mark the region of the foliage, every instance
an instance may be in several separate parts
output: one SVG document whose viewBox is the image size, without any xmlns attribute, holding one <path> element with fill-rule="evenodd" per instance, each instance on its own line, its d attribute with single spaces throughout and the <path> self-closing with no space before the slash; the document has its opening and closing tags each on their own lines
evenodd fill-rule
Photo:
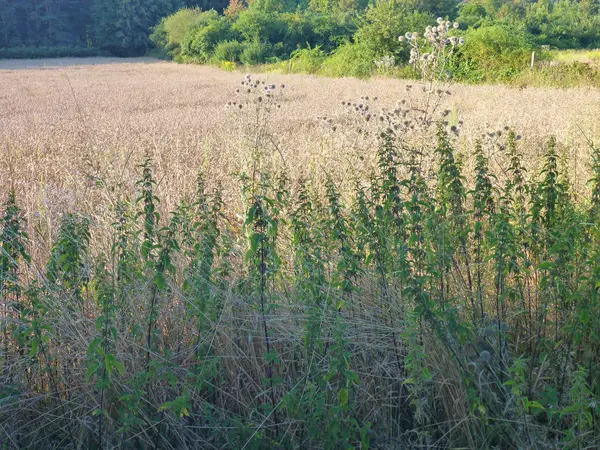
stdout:
<svg viewBox="0 0 600 450">
<path fill-rule="evenodd" d="M 356 39 L 369 48 L 371 53 L 377 57 L 392 55 L 399 61 L 406 63 L 409 57 L 408 49 L 398 40 L 398 36 L 403 36 L 408 32 L 424 29 L 433 22 L 434 18 L 430 15 L 416 10 L 411 10 L 407 4 L 394 0 L 377 2 L 367 9 L 363 25 L 356 32 Z"/>
<path fill-rule="evenodd" d="M 240 62 L 242 54 L 248 46 L 238 41 L 233 40 L 231 41 L 223 41 L 219 42 L 215 48 L 213 56 L 217 61 L 224 62 Z"/>
<path fill-rule="evenodd" d="M 324 75 L 337 77 L 344 76 L 352 76 L 360 78 L 365 78 L 370 76 L 373 72 L 375 68 L 374 60 L 375 56 L 369 47 L 360 42 L 358 43 L 349 43 L 343 44 L 335 50 L 331 56 L 323 63 L 322 72 Z"/>
<path fill-rule="evenodd" d="M 190 32 L 186 34 L 181 46 L 182 50 L 181 54 L 184 58 L 188 58 L 202 62 L 207 62 L 211 57 L 217 44 L 222 41 L 235 39 L 236 35 L 231 28 L 230 22 L 226 19 L 220 16 L 214 11 L 203 13 L 203 17 L 197 22 L 195 27 Z"/>
<path fill-rule="evenodd" d="M 451 68 L 454 77 L 459 80 L 472 81 L 507 80 L 527 68 L 531 59 L 531 52 L 534 48 L 524 30 L 502 25 L 485 26 L 472 30 L 465 34 L 465 43 L 457 53 Z"/>
<path fill-rule="evenodd" d="M 126 56 L 143 54 L 150 48 L 151 44 L 149 36 L 150 29 L 163 17 L 178 9 L 180 0 L 133 0 L 93 0 L 91 8 L 91 12 L 93 19 L 93 41 L 101 48 L 119 56 Z"/>
<path fill-rule="evenodd" d="M 247 65 L 254 65 L 264 63 L 269 53 L 269 49 L 268 45 L 263 43 L 259 41 L 255 41 L 245 45 L 242 52 L 241 51 L 240 60 L 241 62 Z"/>
<path fill-rule="evenodd" d="M 177 58 L 181 51 L 181 46 L 185 37 L 189 30 L 200 26 L 208 20 L 207 15 L 202 13 L 198 8 L 184 8 L 162 19 L 154 28 L 150 38 L 155 46 L 162 49 L 168 55 L 173 58 Z"/>
</svg>

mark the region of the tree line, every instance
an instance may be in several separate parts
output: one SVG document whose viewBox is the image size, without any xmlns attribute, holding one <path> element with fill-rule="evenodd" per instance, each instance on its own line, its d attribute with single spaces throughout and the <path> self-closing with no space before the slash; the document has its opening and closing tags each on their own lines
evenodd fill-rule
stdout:
<svg viewBox="0 0 600 450">
<path fill-rule="evenodd" d="M 206 0 L 189 2 L 185 0 L 0 0 L 0 48 L 49 48 L 60 47 L 101 49 L 112 54 L 125 56 L 144 54 L 149 48 L 151 43 L 148 37 L 151 28 L 162 18 L 181 8 L 188 6 L 198 6 L 204 9 L 214 8 L 221 11 L 226 5 L 222 0 Z"/>
</svg>

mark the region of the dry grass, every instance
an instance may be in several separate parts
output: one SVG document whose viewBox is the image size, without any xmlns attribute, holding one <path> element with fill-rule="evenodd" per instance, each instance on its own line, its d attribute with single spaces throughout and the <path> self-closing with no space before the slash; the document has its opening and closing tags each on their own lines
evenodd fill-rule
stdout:
<svg viewBox="0 0 600 450">
<path fill-rule="evenodd" d="M 238 115 L 233 115 L 223 106 L 232 99 L 243 75 L 204 66 L 179 65 L 150 59 L 130 60 L 91 58 L 84 60 L 69 59 L 50 61 L 0 62 L 0 146 L 2 150 L 0 164 L 0 199 L 14 183 L 19 199 L 29 215 L 41 213 L 38 229 L 49 246 L 54 221 L 66 210 L 84 210 L 97 218 L 106 217 L 107 201 L 98 201 L 103 197 L 113 198 L 111 188 L 132 192 L 138 173 L 136 166 L 146 151 L 153 153 L 160 180 L 159 193 L 164 210 L 171 210 L 180 195 L 190 189 L 200 168 L 208 169 L 211 180 L 223 180 L 227 188 L 230 172 L 243 169 L 248 156 Z M 516 89 L 498 86 L 454 86 L 443 106 L 452 110 L 450 121 L 463 121 L 460 147 L 465 149 L 483 132 L 509 125 L 523 135 L 523 149 L 528 166 L 537 166 L 541 152 L 541 142 L 553 133 L 570 153 L 566 157 L 575 188 L 581 192 L 587 179 L 588 150 L 584 135 L 598 136 L 600 120 L 600 89 L 555 90 L 551 89 Z M 335 168 L 342 173 L 360 164 L 357 156 L 374 156 L 374 147 L 363 141 L 359 143 L 348 130 L 352 121 L 340 104 L 340 100 L 356 100 L 363 95 L 378 96 L 379 107 L 391 106 L 400 99 L 417 102 L 423 94 L 417 87 L 406 92 L 407 81 L 383 79 L 364 81 L 353 79 L 330 79 L 299 75 L 260 75 L 270 81 L 287 85 L 285 97 L 271 124 L 279 139 L 278 146 L 292 176 L 312 168 Z M 334 124 L 347 122 L 334 133 L 316 119 L 320 116 L 330 117 Z M 240 198 L 236 188 L 225 193 L 230 204 Z M 491 155 L 496 170 L 501 172 L 502 156 Z M 99 190 L 93 178 L 104 180 L 105 188 Z"/>
</svg>

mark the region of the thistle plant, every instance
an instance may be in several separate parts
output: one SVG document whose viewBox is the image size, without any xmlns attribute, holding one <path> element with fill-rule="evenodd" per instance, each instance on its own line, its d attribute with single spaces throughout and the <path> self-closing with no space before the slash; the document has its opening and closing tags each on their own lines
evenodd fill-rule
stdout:
<svg viewBox="0 0 600 450">
<path fill-rule="evenodd" d="M 464 44 L 464 39 L 451 35 L 452 30 L 460 28 L 457 22 L 453 23 L 438 17 L 436 26 L 427 26 L 422 36 L 417 32 L 408 32 L 403 36 L 398 37 L 400 41 L 408 43 L 411 49 L 409 63 L 413 65 L 417 71 L 421 74 L 421 78 L 426 81 L 431 88 L 434 83 L 447 81 L 450 78 L 447 72 L 448 64 L 456 47 Z"/>
<path fill-rule="evenodd" d="M 420 75 L 421 79 L 425 84 L 423 89 L 426 93 L 424 112 L 424 118 L 429 118 L 433 113 L 429 110 L 436 110 L 441 100 L 452 80 L 452 76 L 449 70 L 449 64 L 456 48 L 464 44 L 464 38 L 451 35 L 452 31 L 459 28 L 459 23 L 447 21 L 438 17 L 436 26 L 427 26 L 422 37 L 417 31 L 409 32 L 398 38 L 402 42 L 406 42 L 410 47 L 410 57 L 409 62 Z"/>
</svg>

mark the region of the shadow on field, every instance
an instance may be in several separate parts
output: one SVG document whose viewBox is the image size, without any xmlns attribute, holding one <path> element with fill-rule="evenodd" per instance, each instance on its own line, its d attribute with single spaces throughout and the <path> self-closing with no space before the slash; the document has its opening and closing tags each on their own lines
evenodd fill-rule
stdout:
<svg viewBox="0 0 600 450">
<path fill-rule="evenodd" d="M 14 59 L 0 60 L 0 70 L 19 70 L 39 68 L 44 69 L 49 69 L 62 67 L 77 66 L 104 65 L 109 64 L 140 63 L 150 64 L 160 62 L 162 61 L 156 58 L 148 57 L 120 58 L 116 57 L 86 57 L 84 58 L 59 58 L 37 59 Z"/>
</svg>

